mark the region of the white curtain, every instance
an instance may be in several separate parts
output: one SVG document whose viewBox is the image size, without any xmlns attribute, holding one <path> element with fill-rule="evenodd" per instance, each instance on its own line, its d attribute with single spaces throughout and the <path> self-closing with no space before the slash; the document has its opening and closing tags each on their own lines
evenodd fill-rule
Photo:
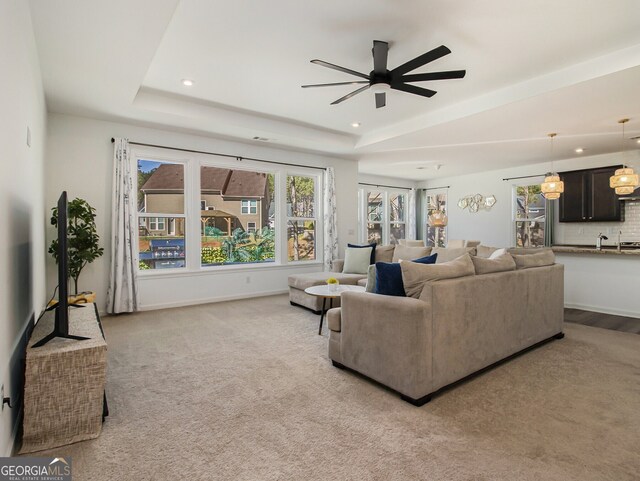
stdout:
<svg viewBox="0 0 640 481">
<path fill-rule="evenodd" d="M 134 243 L 136 223 L 136 202 L 135 176 L 132 170 L 130 147 L 127 139 L 118 138 L 114 141 L 112 212 L 112 231 L 111 264 L 108 290 L 107 295 L 108 299 L 107 312 L 113 314 L 136 311 L 138 307 L 137 272 L 137 250 Z"/>
<path fill-rule="evenodd" d="M 412 188 L 408 194 L 408 201 L 407 222 L 407 226 L 406 239 L 411 240 L 416 240 L 416 189 Z"/>
<path fill-rule="evenodd" d="M 337 219 L 335 177 L 335 172 L 333 167 L 327 167 L 325 174 L 324 191 L 323 195 L 324 209 L 324 258 L 325 270 L 330 270 L 334 259 L 338 258 L 339 253 L 337 229 Z"/>
</svg>

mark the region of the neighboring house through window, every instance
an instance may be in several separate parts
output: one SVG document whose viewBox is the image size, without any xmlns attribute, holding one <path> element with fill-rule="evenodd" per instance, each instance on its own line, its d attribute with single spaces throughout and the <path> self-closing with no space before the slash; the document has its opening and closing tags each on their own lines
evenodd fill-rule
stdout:
<svg viewBox="0 0 640 481">
<path fill-rule="evenodd" d="M 361 203 L 360 210 L 365 214 L 359 216 L 360 219 L 364 218 L 364 223 L 360 225 L 361 236 L 367 243 L 388 244 L 397 244 L 399 240 L 406 238 L 407 211 L 408 193 L 399 191 L 379 188 L 373 190 L 361 189 L 359 198 Z"/>
</svg>

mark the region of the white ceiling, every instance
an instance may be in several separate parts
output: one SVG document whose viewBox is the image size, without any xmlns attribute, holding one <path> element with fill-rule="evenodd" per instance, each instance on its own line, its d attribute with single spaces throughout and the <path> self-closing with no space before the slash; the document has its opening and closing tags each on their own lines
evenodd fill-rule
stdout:
<svg viewBox="0 0 640 481">
<path fill-rule="evenodd" d="M 49 110 L 150 124 L 247 141 L 255 136 L 266 137 L 274 145 L 358 158 L 360 172 L 419 180 L 549 160 L 547 132 L 558 132 L 553 157 L 568 158 L 576 147 L 585 147 L 585 155 L 620 151 L 619 117 L 630 117 L 629 136 L 640 135 L 640 2 L 636 0 L 545 0 L 423 1 L 364 0 L 308 2 L 293 0 L 249 1 L 175 0 L 55 0 L 30 0 Z M 334 107 L 330 102 L 353 90 L 354 86 L 302 89 L 301 84 L 347 81 L 359 79 L 309 63 L 314 57 L 368 74 L 372 68 L 371 49 L 373 39 L 389 41 L 389 69 L 444 43 L 453 53 L 416 71 L 467 69 L 466 79 L 423 83 L 439 93 L 430 99 L 392 90 L 385 108 L 375 110 L 373 93 L 366 91 Z M 194 79 L 194 87 L 182 86 L 182 78 Z M 350 123 L 361 122 L 357 130 Z"/>
</svg>

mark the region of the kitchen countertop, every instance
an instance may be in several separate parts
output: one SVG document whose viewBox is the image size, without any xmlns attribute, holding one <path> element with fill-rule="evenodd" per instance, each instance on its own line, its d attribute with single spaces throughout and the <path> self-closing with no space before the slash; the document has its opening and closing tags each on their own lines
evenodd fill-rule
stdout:
<svg viewBox="0 0 640 481">
<path fill-rule="evenodd" d="M 615 246 L 603 246 L 602 250 L 597 250 L 595 246 L 579 245 L 553 245 L 552 249 L 554 253 L 571 254 L 587 254 L 610 255 L 621 255 L 640 256 L 640 248 L 623 248 L 619 252 Z"/>
</svg>

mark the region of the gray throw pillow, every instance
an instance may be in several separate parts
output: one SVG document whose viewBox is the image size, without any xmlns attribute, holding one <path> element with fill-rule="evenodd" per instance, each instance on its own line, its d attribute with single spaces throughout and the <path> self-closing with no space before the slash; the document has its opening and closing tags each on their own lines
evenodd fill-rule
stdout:
<svg viewBox="0 0 640 481">
<path fill-rule="evenodd" d="M 474 265 L 469 254 L 465 254 L 451 261 L 440 264 L 422 264 L 409 261 L 403 261 L 400 263 L 405 292 L 408 297 L 419 298 L 425 284 L 436 280 L 463 277 L 475 274 Z"/>
<path fill-rule="evenodd" d="M 539 252 L 521 255 L 511 254 L 516 264 L 517 269 L 521 269 L 546 266 L 555 264 L 555 255 L 551 249 L 546 249 Z"/>
<path fill-rule="evenodd" d="M 511 254 L 506 253 L 493 259 L 484 258 L 475 256 L 471 258 L 474 265 L 476 275 L 507 271 L 511 271 L 516 270 L 516 264 Z"/>
<path fill-rule="evenodd" d="M 439 254 L 435 263 L 439 264 L 451 261 L 466 254 L 475 255 L 476 253 L 476 248 L 474 247 L 450 248 L 434 247 L 431 254 Z"/>
<path fill-rule="evenodd" d="M 372 248 L 370 247 L 353 248 L 347 247 L 345 251 L 345 256 L 343 269 L 342 273 L 357 274 L 361 274 L 365 275 L 367 274 L 370 263 Z"/>
<path fill-rule="evenodd" d="M 368 269 L 365 290 L 367 292 L 375 292 L 376 284 L 376 268 L 375 264 L 371 264 Z"/>
</svg>

